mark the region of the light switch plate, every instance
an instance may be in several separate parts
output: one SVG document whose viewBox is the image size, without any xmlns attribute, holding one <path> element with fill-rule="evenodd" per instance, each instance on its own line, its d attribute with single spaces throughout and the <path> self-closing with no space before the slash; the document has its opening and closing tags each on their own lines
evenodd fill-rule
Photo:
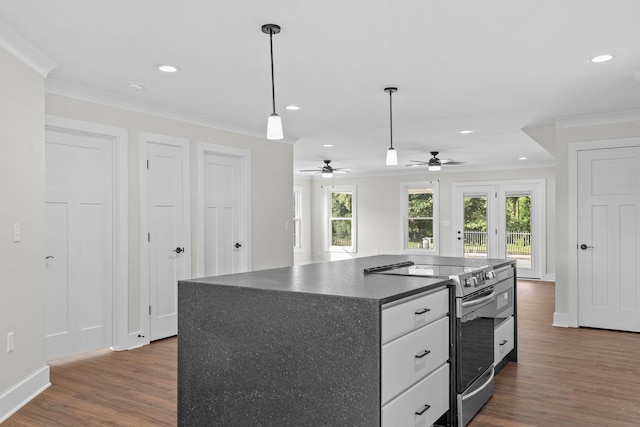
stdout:
<svg viewBox="0 0 640 427">
<path fill-rule="evenodd" d="M 13 228 L 14 235 L 13 240 L 15 242 L 20 242 L 21 238 L 21 224 L 19 223 L 14 223 L 13 226 L 14 230 Z"/>
</svg>

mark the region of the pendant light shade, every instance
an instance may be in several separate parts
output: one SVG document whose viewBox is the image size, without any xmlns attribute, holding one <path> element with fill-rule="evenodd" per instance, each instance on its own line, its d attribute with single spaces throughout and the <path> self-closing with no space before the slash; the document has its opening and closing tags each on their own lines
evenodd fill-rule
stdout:
<svg viewBox="0 0 640 427">
<path fill-rule="evenodd" d="M 383 90 L 389 93 L 390 107 L 389 106 L 390 114 L 390 148 L 387 150 L 386 163 L 387 166 L 394 166 L 398 164 L 397 157 L 397 153 L 393 146 L 393 137 L 392 114 L 392 93 L 396 92 L 398 89 L 394 87 L 388 87 Z"/>
<path fill-rule="evenodd" d="M 391 147 L 387 150 L 386 161 L 386 165 L 397 165 L 397 154 L 396 150 L 392 147 Z"/>
<path fill-rule="evenodd" d="M 268 118 L 267 127 L 267 139 L 272 140 L 276 140 L 283 139 L 283 131 L 281 119 L 279 115 L 273 112 Z"/>
<path fill-rule="evenodd" d="M 272 38 L 274 34 L 278 34 L 281 30 L 281 27 L 275 24 L 265 24 L 261 27 L 264 34 L 269 34 L 270 40 L 271 77 L 272 91 L 272 107 L 273 109 L 271 114 L 268 118 L 267 127 L 267 139 L 272 140 L 276 140 L 283 139 L 283 131 L 281 119 L 275 110 L 275 87 L 274 76 L 273 53 L 273 47 Z"/>
</svg>

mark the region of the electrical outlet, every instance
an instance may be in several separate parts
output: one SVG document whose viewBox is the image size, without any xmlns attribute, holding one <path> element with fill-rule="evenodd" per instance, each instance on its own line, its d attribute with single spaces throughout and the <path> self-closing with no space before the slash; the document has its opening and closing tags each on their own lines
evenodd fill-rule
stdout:
<svg viewBox="0 0 640 427">
<path fill-rule="evenodd" d="M 12 331 L 7 334 L 7 353 L 9 353 L 13 351 L 14 349 L 14 332 Z"/>
</svg>

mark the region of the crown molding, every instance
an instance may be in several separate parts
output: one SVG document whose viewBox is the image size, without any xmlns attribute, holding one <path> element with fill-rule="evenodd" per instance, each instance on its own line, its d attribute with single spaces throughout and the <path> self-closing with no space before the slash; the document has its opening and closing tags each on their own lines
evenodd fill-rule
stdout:
<svg viewBox="0 0 640 427">
<path fill-rule="evenodd" d="M 633 110 L 629 111 L 617 112 L 595 115 L 581 116 L 566 118 L 556 120 L 556 126 L 563 128 L 579 127 L 584 126 L 590 126 L 610 124 L 621 123 L 635 121 L 640 121 L 640 110 Z"/>
<path fill-rule="evenodd" d="M 39 50 L 32 45 L 6 24 L 0 20 L 0 47 L 21 61 L 45 78 L 55 68 L 57 68 L 57 64 L 55 63 Z"/>
<path fill-rule="evenodd" d="M 132 111 L 203 126 L 219 130 L 265 139 L 265 129 L 258 129 L 254 126 L 230 122 L 216 117 L 208 116 L 204 114 L 184 110 L 164 105 L 135 99 L 61 81 L 49 78 L 45 80 L 45 91 L 48 93 Z M 282 141 L 292 145 L 296 139 L 286 138 Z"/>
</svg>

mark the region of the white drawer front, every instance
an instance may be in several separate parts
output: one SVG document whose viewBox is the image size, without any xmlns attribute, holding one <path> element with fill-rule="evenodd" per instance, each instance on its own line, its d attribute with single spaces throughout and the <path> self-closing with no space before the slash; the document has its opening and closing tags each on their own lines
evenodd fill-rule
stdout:
<svg viewBox="0 0 640 427">
<path fill-rule="evenodd" d="M 449 409 L 449 364 L 445 364 L 440 368 L 416 385 L 402 394 L 382 408 L 382 427 L 425 427 L 430 426 Z"/>
<path fill-rule="evenodd" d="M 383 405 L 394 397 L 414 384 L 447 361 L 449 348 L 449 318 L 446 317 L 403 336 L 396 340 L 384 345 L 382 349 L 382 401 Z"/>
<path fill-rule="evenodd" d="M 383 307 L 382 312 L 382 343 L 385 343 L 392 339 L 418 328 L 432 321 L 441 317 L 448 312 L 448 288 L 437 292 L 403 302 L 399 304 L 395 303 L 388 307 Z"/>
<path fill-rule="evenodd" d="M 498 364 L 504 357 L 508 353 L 514 348 L 514 318 L 511 317 L 501 324 L 495 331 L 494 364 Z"/>
</svg>

